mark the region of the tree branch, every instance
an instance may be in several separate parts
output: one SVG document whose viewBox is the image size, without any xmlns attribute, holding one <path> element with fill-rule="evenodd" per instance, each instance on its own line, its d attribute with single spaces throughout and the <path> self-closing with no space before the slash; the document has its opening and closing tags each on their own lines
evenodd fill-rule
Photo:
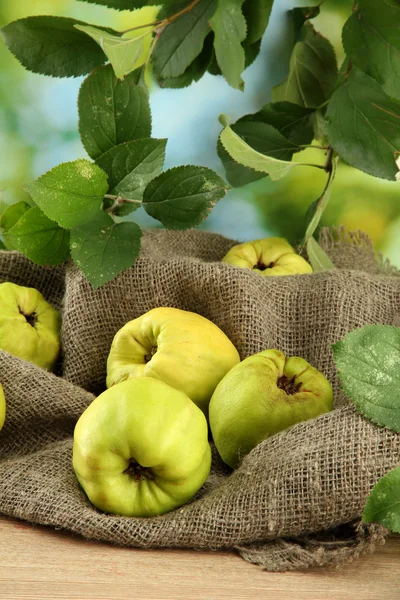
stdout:
<svg viewBox="0 0 400 600">
<path fill-rule="evenodd" d="M 125 204 L 137 204 L 141 205 L 143 203 L 139 200 L 135 200 L 122 197 L 108 194 L 107 193 L 104 197 L 104 198 L 114 200 L 113 204 L 108 208 L 103 210 L 111 215 L 114 215 L 117 208 Z"/>
<path fill-rule="evenodd" d="M 186 13 L 191 11 L 201 0 L 192 0 L 192 2 L 186 7 L 175 14 L 162 20 L 158 20 L 152 23 L 136 26 L 123 31 L 118 32 L 122 35 L 139 29 L 144 28 L 150 27 L 157 28 L 157 33 L 159 34 L 170 24 Z"/>
</svg>

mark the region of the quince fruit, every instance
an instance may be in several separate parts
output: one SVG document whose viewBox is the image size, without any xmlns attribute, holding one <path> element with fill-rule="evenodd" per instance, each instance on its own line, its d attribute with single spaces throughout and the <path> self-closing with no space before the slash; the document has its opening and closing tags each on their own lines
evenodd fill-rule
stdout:
<svg viewBox="0 0 400 600">
<path fill-rule="evenodd" d="M 263 276 L 275 276 L 312 273 L 313 270 L 310 264 L 296 252 L 285 238 L 271 237 L 264 239 L 256 240 L 247 242 L 233 246 L 224 257 L 221 261 L 231 265 L 242 268 L 251 270 Z"/>
<path fill-rule="evenodd" d="M 156 379 L 147 377 L 132 379 L 119 383 L 98 396 L 81 415 L 74 430 L 73 457 L 73 467 L 79 482 L 93 505 L 102 511 L 130 517 L 149 517 L 162 514 L 186 503 L 200 488 L 208 477 L 211 464 L 211 450 L 208 441 L 208 424 L 202 411 L 183 393 Z"/>
<path fill-rule="evenodd" d="M 218 383 L 232 367 L 240 362 L 240 357 L 234 345 L 218 326 L 199 314 L 174 308 L 160 307 L 151 310 L 138 318 L 128 322 L 115 335 L 107 361 L 107 388 L 133 377 L 151 377 L 162 381 L 185 394 L 207 415 L 209 401 Z"/>
<path fill-rule="evenodd" d="M 60 340 L 61 314 L 47 302 L 39 291 L 34 288 L 25 287 L 9 282 L 0 283 L 0 349 L 50 371 L 54 368 L 60 349 Z"/>
<path fill-rule="evenodd" d="M 5 421 L 6 411 L 6 403 L 4 391 L 2 386 L 0 383 L 0 430 L 1 430 L 3 426 Z"/>
</svg>

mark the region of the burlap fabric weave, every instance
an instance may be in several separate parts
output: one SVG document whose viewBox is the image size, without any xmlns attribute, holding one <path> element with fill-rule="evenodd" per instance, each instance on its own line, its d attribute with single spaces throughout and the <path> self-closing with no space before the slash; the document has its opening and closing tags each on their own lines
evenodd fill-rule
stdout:
<svg viewBox="0 0 400 600">
<path fill-rule="evenodd" d="M 247 560 L 274 572 L 325 564 L 340 565 L 382 544 L 387 532 L 379 526 L 361 526 L 360 520 L 367 496 L 378 479 L 400 463 L 400 436 L 374 425 L 357 413 L 341 392 L 329 345 L 343 338 L 347 332 L 370 323 L 400 325 L 400 278 L 394 270 L 376 259 L 370 242 L 363 235 L 323 231 L 320 241 L 338 268 L 334 271 L 302 276 L 266 278 L 218 262 L 235 242 L 218 235 L 197 231 L 177 232 L 154 230 L 145 232 L 141 255 L 135 265 L 112 282 L 94 292 L 74 264 L 52 269 L 37 267 L 16 252 L 0 252 L 0 278 L 40 289 L 48 300 L 63 311 L 63 354 L 59 377 L 0 351 L 0 377 L 7 399 L 7 419 L 0 436 L 0 512 L 33 522 L 64 528 L 88 537 L 130 547 L 172 547 L 202 549 L 236 549 Z M 301 423 L 265 441 L 252 451 L 235 472 L 224 466 L 214 450 L 213 468 L 205 485 L 190 503 L 161 517 L 142 519 L 105 515 L 91 506 L 76 480 L 71 463 L 73 425 L 97 393 L 105 389 L 106 361 L 113 335 L 126 322 L 157 306 L 169 306 L 197 312 L 216 323 L 235 344 L 243 358 L 266 348 L 278 348 L 286 354 L 303 356 L 330 379 L 335 393 L 335 411 L 305 423 Z"/>
</svg>

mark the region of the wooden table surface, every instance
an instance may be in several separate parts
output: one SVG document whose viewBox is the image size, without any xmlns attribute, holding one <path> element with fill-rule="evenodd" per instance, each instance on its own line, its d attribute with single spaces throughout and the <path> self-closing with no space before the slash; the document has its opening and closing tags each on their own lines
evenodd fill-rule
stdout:
<svg viewBox="0 0 400 600">
<path fill-rule="evenodd" d="M 225 598 L 244 600 L 400 600 L 400 536 L 392 536 L 376 553 L 364 557 L 340 570 L 329 568 L 312 569 L 304 572 L 268 573 L 245 561 L 236 554 L 224 552 L 205 552 L 162 550 L 140 550 L 119 548 L 104 544 L 87 541 L 80 537 L 46 527 L 37 526 L 0 516 L 0 598 L 5 600 L 78 600 L 133 600 L 219 600 Z"/>
</svg>

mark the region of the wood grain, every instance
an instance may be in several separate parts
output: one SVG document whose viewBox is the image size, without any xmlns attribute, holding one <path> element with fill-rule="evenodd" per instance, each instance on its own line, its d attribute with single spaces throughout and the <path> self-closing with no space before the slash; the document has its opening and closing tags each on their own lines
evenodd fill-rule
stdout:
<svg viewBox="0 0 400 600">
<path fill-rule="evenodd" d="M 374 554 L 366 556 L 340 570 L 330 568 L 291 573 L 268 573 L 246 562 L 234 553 L 163 550 L 140 550 L 126 549 L 89 541 L 73 535 L 46 527 L 33 526 L 27 523 L 0 516 L 0 600 L 87 600 L 217 600 L 229 598 L 240 600 L 379 600 L 400 600 L 400 536 L 393 536 Z"/>
</svg>

